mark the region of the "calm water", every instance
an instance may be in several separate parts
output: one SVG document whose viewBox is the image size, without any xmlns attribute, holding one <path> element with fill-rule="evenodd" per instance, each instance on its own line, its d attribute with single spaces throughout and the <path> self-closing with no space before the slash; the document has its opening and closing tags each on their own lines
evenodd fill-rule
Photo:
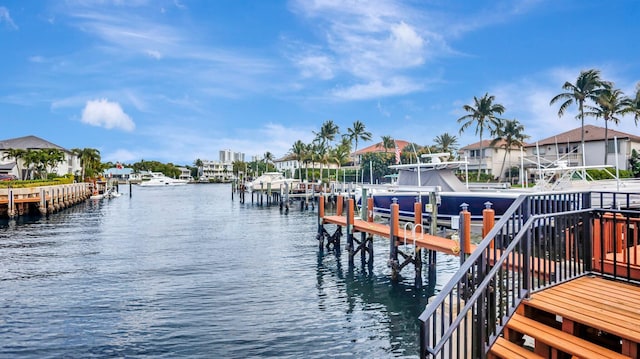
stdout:
<svg viewBox="0 0 640 359">
<path fill-rule="evenodd" d="M 346 253 L 337 258 L 333 253 L 319 251 L 316 238 L 316 212 L 292 209 L 288 215 L 282 215 L 277 207 L 264 208 L 232 201 L 230 185 L 191 185 L 177 188 L 133 188 L 133 195 L 97 202 L 90 201 L 46 218 L 0 222 L 0 358 L 89 357 L 132 357 L 165 358 L 188 357 L 219 358 L 271 357 L 296 358 L 357 357 L 365 358 L 416 357 L 418 350 L 418 318 L 433 288 L 414 289 L 411 265 L 404 270 L 408 278 L 397 283 L 390 281 L 386 264 L 388 244 L 380 238 L 375 243 L 375 264 L 372 271 L 361 268 L 357 257 L 355 268 L 349 268 Z M 436 291 L 455 270 L 456 258 L 440 256 Z"/>
</svg>

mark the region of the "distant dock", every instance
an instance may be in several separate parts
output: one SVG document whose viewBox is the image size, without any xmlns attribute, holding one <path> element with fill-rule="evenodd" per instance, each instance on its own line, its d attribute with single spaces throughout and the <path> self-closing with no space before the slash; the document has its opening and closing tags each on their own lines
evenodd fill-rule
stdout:
<svg viewBox="0 0 640 359">
<path fill-rule="evenodd" d="M 91 196 L 94 189 L 94 185 L 90 183 L 76 183 L 72 184 L 66 184 L 25 188 L 8 188 L 0 189 L 0 218 L 14 218 L 18 216 L 31 215 L 47 215 L 62 210 L 87 199 Z"/>
</svg>

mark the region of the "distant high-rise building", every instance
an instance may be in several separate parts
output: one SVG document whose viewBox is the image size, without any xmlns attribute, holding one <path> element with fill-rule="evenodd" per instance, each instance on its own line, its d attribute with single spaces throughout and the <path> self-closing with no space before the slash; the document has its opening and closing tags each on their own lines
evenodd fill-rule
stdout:
<svg viewBox="0 0 640 359">
<path fill-rule="evenodd" d="M 220 150 L 219 153 L 219 161 L 222 163 L 230 163 L 236 161 L 240 161 L 244 162 L 244 153 L 240 152 L 233 152 L 229 149 L 224 149 L 226 150 Z"/>
</svg>

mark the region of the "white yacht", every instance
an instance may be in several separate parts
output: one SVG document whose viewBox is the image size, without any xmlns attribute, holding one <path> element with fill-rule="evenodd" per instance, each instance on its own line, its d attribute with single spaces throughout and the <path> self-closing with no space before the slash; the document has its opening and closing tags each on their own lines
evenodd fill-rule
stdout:
<svg viewBox="0 0 640 359">
<path fill-rule="evenodd" d="M 153 187 L 170 186 L 174 186 L 185 185 L 189 182 L 187 180 L 170 178 L 159 172 L 152 172 L 150 180 L 143 180 L 140 184 L 140 186 L 145 187 Z"/>
<path fill-rule="evenodd" d="M 265 172 L 260 176 L 254 179 L 253 181 L 246 183 L 246 189 L 249 191 L 258 191 L 262 190 L 266 191 L 270 185 L 272 191 L 279 191 L 283 187 L 285 183 L 289 183 L 289 189 L 293 184 L 301 182 L 299 180 L 290 178 L 286 178 L 282 173 L 278 172 Z"/>
</svg>

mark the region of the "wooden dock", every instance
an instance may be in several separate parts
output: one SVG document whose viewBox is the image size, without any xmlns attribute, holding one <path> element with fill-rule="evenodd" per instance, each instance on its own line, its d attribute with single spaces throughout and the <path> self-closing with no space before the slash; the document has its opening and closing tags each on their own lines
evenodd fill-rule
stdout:
<svg viewBox="0 0 640 359">
<path fill-rule="evenodd" d="M 87 199 L 91 196 L 94 184 L 88 183 L 75 183 L 73 184 L 66 184 L 47 186 L 24 188 L 10 188 L 0 189 L 0 217 L 11 218 L 18 216 L 39 214 L 44 215 L 50 214 L 78 203 Z"/>
</svg>

